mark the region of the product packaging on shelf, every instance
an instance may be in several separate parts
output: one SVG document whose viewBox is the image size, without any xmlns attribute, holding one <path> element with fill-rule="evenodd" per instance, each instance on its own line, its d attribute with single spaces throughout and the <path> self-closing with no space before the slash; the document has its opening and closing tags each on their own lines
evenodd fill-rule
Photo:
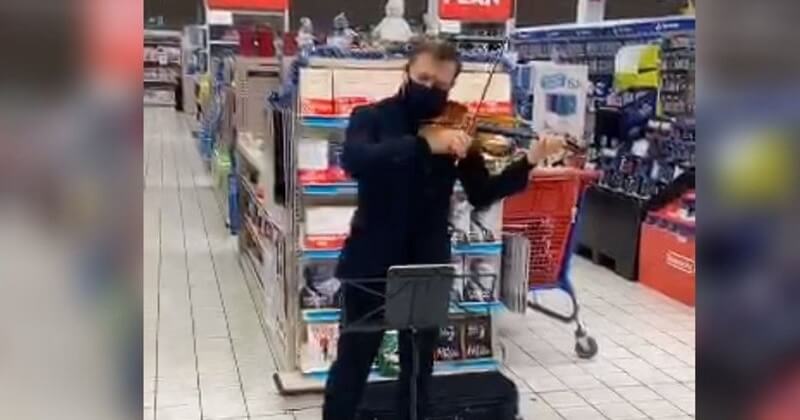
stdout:
<svg viewBox="0 0 800 420">
<path fill-rule="evenodd" d="M 332 71 L 328 69 L 300 68 L 300 75 L 299 93 L 300 109 L 301 116 L 331 116 L 334 114 L 333 93 L 333 80 Z"/>
<path fill-rule="evenodd" d="M 492 349 L 493 344 L 492 340 L 491 321 L 489 317 L 478 317 L 467 319 L 464 326 L 464 347 L 466 359 L 477 359 L 491 357 L 493 352 Z"/>
<path fill-rule="evenodd" d="M 435 351 L 435 361 L 452 361 L 464 359 L 463 345 L 462 340 L 464 325 L 462 321 L 454 320 L 452 324 L 446 327 L 440 329 L 438 341 Z"/>
<path fill-rule="evenodd" d="M 569 135 L 578 139 L 583 139 L 586 121 L 587 99 L 590 89 L 587 66 L 583 65 L 558 64 L 551 62 L 531 62 L 523 67 L 521 71 L 530 74 L 525 78 L 530 81 L 529 92 L 532 96 L 533 109 L 532 114 L 532 121 L 534 132 L 554 132 Z"/>
<path fill-rule="evenodd" d="M 356 107 L 376 102 L 396 94 L 403 80 L 403 72 L 398 70 L 354 69 L 335 69 L 333 73 L 333 92 L 335 115 L 342 117 L 348 117 Z"/>
<path fill-rule="evenodd" d="M 331 184 L 346 181 L 348 178 L 340 163 L 341 144 L 326 139 L 314 138 L 301 138 L 298 144 L 298 178 L 301 185 L 318 184 Z"/>
<path fill-rule="evenodd" d="M 455 85 L 451 91 L 449 99 L 464 104 L 474 113 L 480 103 L 480 111 L 482 114 L 501 115 L 512 115 L 513 111 L 511 97 L 511 85 L 510 76 L 506 73 L 499 72 L 493 75 L 491 83 L 488 88 L 485 99 L 481 103 L 481 96 L 488 80 L 489 74 L 485 72 L 477 73 L 465 72 L 458 77 Z"/>
<path fill-rule="evenodd" d="M 345 240 L 349 233 L 351 220 L 356 208 L 352 206 L 308 206 L 305 211 L 305 247 L 308 249 L 338 249 L 342 247 Z"/>
<path fill-rule="evenodd" d="M 465 273 L 464 258 L 462 255 L 452 255 L 451 263 L 455 269 L 454 273 L 455 277 L 453 284 L 450 298 L 452 302 L 459 302 L 463 301 L 465 281 L 463 277 Z"/>
<path fill-rule="evenodd" d="M 454 244 L 498 242 L 502 231 L 502 202 L 497 202 L 486 208 L 476 210 L 468 201 L 466 193 L 461 189 L 456 189 L 452 195 L 449 221 L 451 234 L 451 240 Z"/>
<path fill-rule="evenodd" d="M 473 209 L 470 215 L 470 237 L 473 242 L 494 242 L 499 241 L 502 233 L 502 202 L 497 202 L 484 209 Z"/>
<path fill-rule="evenodd" d="M 335 277 L 335 271 L 338 260 L 320 260 L 303 263 L 303 286 L 300 293 L 302 309 L 324 309 L 339 308 L 341 305 L 341 282 Z"/>
<path fill-rule="evenodd" d="M 465 273 L 469 278 L 464 281 L 463 301 L 468 302 L 491 302 L 496 301 L 499 297 L 499 292 L 498 288 L 502 261 L 500 255 L 469 255 L 465 257 Z"/>
<path fill-rule="evenodd" d="M 339 337 L 339 324 L 307 324 L 307 335 L 306 340 L 300 361 L 301 369 L 306 372 L 318 370 L 328 369 L 336 357 L 337 346 Z"/>
<path fill-rule="evenodd" d="M 318 171 L 327 170 L 329 166 L 329 142 L 325 139 L 301 138 L 298 143 L 298 171 Z"/>
<path fill-rule="evenodd" d="M 470 225 L 470 217 L 472 208 L 467 199 L 466 193 L 462 190 L 457 190 L 451 195 L 450 218 L 451 238 L 452 242 L 456 244 L 465 243 L 469 241 Z"/>
<path fill-rule="evenodd" d="M 384 377 L 391 378 L 398 377 L 400 370 L 398 332 L 393 330 L 385 332 L 376 360 L 379 374 Z"/>
</svg>

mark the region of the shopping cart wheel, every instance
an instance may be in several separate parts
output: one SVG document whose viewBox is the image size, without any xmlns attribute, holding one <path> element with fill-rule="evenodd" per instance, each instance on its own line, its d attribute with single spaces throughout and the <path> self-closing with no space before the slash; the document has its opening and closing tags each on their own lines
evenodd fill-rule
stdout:
<svg viewBox="0 0 800 420">
<path fill-rule="evenodd" d="M 590 359 L 594 357 L 597 353 L 599 349 L 596 340 L 592 337 L 587 336 L 582 340 L 577 340 L 575 347 L 576 354 L 583 359 Z"/>
<path fill-rule="evenodd" d="M 599 348 L 596 340 L 592 337 L 587 334 L 585 330 L 579 328 L 576 332 L 576 338 L 575 351 L 578 356 L 583 359 L 590 359 L 594 357 L 598 352 Z"/>
</svg>

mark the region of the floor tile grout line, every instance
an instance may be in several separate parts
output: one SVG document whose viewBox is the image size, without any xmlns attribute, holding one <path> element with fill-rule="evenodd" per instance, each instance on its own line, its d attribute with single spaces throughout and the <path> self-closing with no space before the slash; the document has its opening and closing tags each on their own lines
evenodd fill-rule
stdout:
<svg viewBox="0 0 800 420">
<path fill-rule="evenodd" d="M 153 419 L 157 420 L 158 404 L 158 389 L 159 367 L 159 342 L 161 315 L 161 286 L 163 249 L 162 232 L 163 202 L 163 198 L 159 193 L 158 210 L 158 232 L 159 250 L 157 264 L 158 269 L 156 291 L 156 321 L 154 358 L 155 370 L 153 390 Z M 158 188 L 160 193 L 164 183 L 164 173 L 163 134 L 159 132 L 159 136 L 160 173 L 160 184 Z"/>
<path fill-rule="evenodd" d="M 200 214 L 200 218 L 205 235 L 207 247 L 213 271 L 218 294 L 222 308 L 226 326 L 227 336 L 233 358 L 243 402 L 244 402 L 245 411 L 247 418 L 251 417 L 242 379 L 239 363 L 230 328 L 230 322 L 228 318 L 228 312 L 219 278 L 215 257 L 210 243 L 208 230 L 205 213 L 201 202 L 199 198 L 198 189 L 194 170 L 191 164 L 188 168 L 191 175 L 195 198 Z M 184 149 L 184 158 L 193 159 L 197 157 L 196 150 L 190 147 L 188 152 L 185 150 L 186 142 L 181 142 L 181 149 Z M 183 128 L 188 128 L 184 120 Z"/>
<path fill-rule="evenodd" d="M 199 362 L 197 352 L 196 322 L 194 315 L 194 307 L 192 297 L 192 293 L 188 266 L 188 252 L 186 238 L 186 230 L 183 207 L 182 187 L 181 186 L 178 160 L 178 156 L 175 152 L 174 145 L 175 141 L 172 142 L 173 161 L 175 164 L 175 169 L 177 193 L 181 223 L 181 228 L 183 241 L 184 263 L 186 270 L 185 277 L 189 302 L 189 309 L 191 321 L 192 339 L 197 388 L 198 390 L 198 405 L 201 420 L 204 419 L 202 400 L 202 391 L 199 370 Z"/>
</svg>

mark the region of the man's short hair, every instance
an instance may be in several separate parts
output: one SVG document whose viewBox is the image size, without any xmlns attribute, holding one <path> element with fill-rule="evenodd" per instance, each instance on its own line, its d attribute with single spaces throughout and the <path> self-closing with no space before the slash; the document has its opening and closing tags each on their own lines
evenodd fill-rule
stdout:
<svg viewBox="0 0 800 420">
<path fill-rule="evenodd" d="M 456 76 L 458 76 L 462 70 L 462 64 L 460 59 L 460 55 L 456 47 L 452 44 L 448 42 L 436 39 L 424 38 L 420 38 L 411 41 L 411 50 L 409 54 L 409 58 L 407 68 L 411 66 L 420 55 L 427 54 L 431 55 L 436 61 L 452 62 L 456 64 Z"/>
</svg>

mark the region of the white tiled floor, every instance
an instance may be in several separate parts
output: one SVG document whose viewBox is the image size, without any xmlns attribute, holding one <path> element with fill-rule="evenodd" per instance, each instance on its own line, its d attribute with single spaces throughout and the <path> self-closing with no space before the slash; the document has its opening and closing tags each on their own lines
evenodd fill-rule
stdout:
<svg viewBox="0 0 800 420">
<path fill-rule="evenodd" d="M 320 419 L 320 396 L 285 399 L 277 394 L 271 378 L 275 366 L 238 261 L 235 240 L 229 235 L 185 119 L 168 109 L 146 108 L 145 113 L 144 269 L 145 363 L 144 382 L 145 420 L 244 419 L 307 420 Z M 573 353 L 574 340 L 572 328 L 535 313 L 498 320 L 505 345 L 505 373 L 519 385 L 523 418 L 530 420 L 565 419 L 691 419 L 695 414 L 694 379 L 694 311 L 578 258 L 572 268 L 584 320 L 600 345 L 600 354 L 592 361 L 579 360 Z M 556 305 L 565 299 L 555 294 L 544 299 Z"/>
</svg>

